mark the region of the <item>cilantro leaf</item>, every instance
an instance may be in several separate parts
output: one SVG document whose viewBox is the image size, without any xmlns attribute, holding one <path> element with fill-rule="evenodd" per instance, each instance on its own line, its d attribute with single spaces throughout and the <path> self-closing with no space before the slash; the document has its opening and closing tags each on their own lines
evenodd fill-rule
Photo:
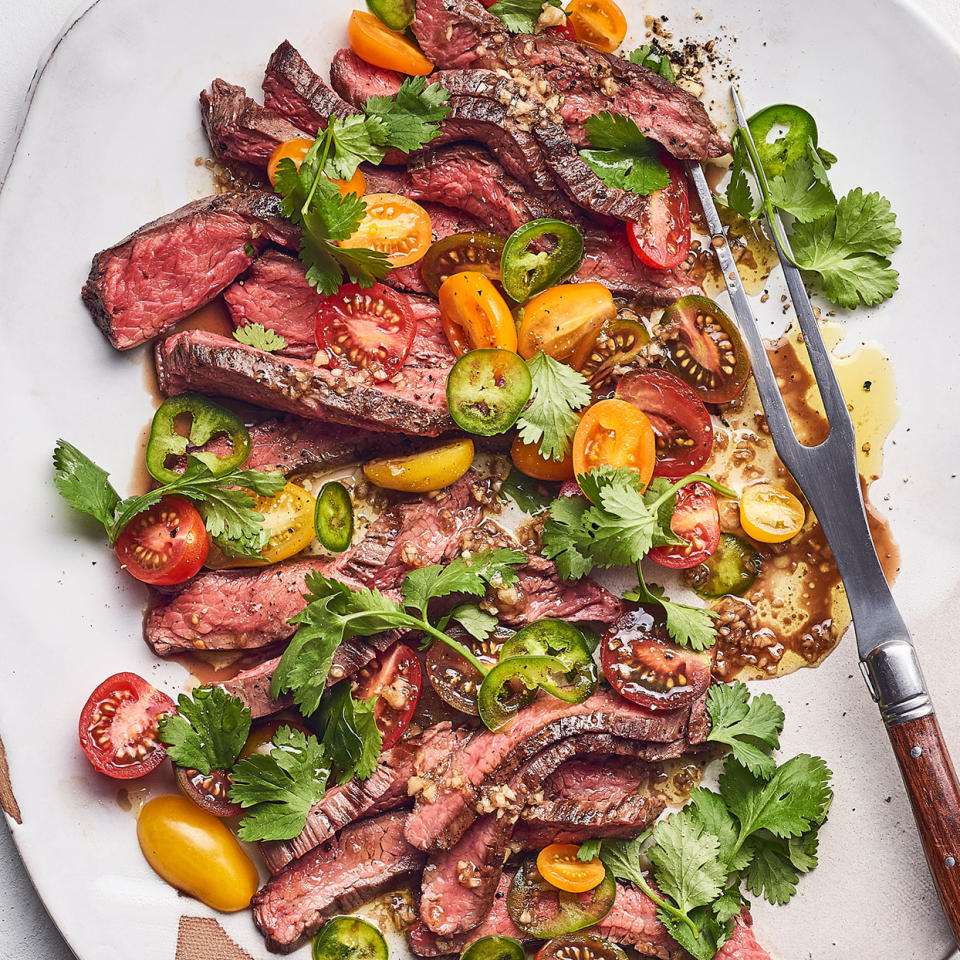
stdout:
<svg viewBox="0 0 960 960">
<path fill-rule="evenodd" d="M 545 557 L 554 561 L 562 578 L 566 580 L 577 580 L 590 573 L 595 566 L 591 554 L 593 541 L 584 524 L 584 515 L 590 506 L 589 502 L 581 496 L 556 498 L 550 506 L 542 537 L 542 552 Z"/>
<path fill-rule="evenodd" d="M 632 883 L 642 889 L 647 884 L 640 865 L 643 845 L 650 833 L 649 830 L 632 840 L 603 840 L 600 847 L 599 855 L 605 867 L 614 878 Z"/>
<path fill-rule="evenodd" d="M 591 392 L 586 378 L 580 373 L 540 351 L 527 363 L 532 379 L 532 399 L 520 416 L 517 424 L 521 440 L 529 444 L 539 443 L 539 453 L 546 459 L 561 460 L 569 454 L 573 437 L 580 420 L 575 411 L 591 403 Z"/>
<path fill-rule="evenodd" d="M 709 689 L 707 709 L 712 722 L 712 728 L 707 740 L 727 745 L 738 762 L 756 776 L 771 777 L 776 767 L 775 761 L 764 750 L 779 748 L 779 733 L 783 730 L 784 712 L 769 694 L 759 694 L 751 699 L 747 686 L 739 681 L 732 684 L 718 684 Z"/>
<path fill-rule="evenodd" d="M 801 843 L 803 838 L 784 839 L 775 837 L 767 831 L 762 831 L 750 837 L 746 845 L 749 851 L 750 860 L 744 871 L 744 882 L 748 890 L 756 896 L 762 896 L 770 903 L 776 905 L 786 904 L 796 892 L 796 885 L 802 872 L 791 860 L 789 843 L 794 842 Z M 803 836 L 812 836 L 815 850 L 816 835 L 812 832 Z M 814 866 L 818 861 L 813 857 Z"/>
<path fill-rule="evenodd" d="M 273 352 L 284 349 L 287 344 L 286 339 L 278 334 L 272 329 L 268 329 L 258 322 L 239 327 L 233 331 L 233 336 L 238 342 L 266 352 Z"/>
<path fill-rule="evenodd" d="M 488 8 L 490 13 L 498 17 L 503 23 L 507 30 L 513 33 L 534 33 L 537 23 L 545 5 L 544 0 L 501 0 Z M 558 0 L 548 0 L 549 5 L 560 7 Z"/>
<path fill-rule="evenodd" d="M 600 854 L 601 846 L 603 841 L 599 839 L 592 839 L 582 842 L 577 851 L 576 858 L 582 862 L 588 862 L 596 858 Z"/>
<path fill-rule="evenodd" d="M 740 870 L 749 862 L 749 854 L 742 853 L 738 845 L 739 837 L 739 825 L 729 810 L 721 795 L 701 786 L 691 793 L 688 809 L 692 810 L 707 833 L 718 839 L 718 858 L 729 872 Z"/>
<path fill-rule="evenodd" d="M 325 794 L 330 767 L 321 745 L 314 736 L 284 725 L 276 733 L 269 756 L 254 754 L 237 762 L 230 774 L 233 782 L 229 798 L 247 810 L 238 830 L 238 836 L 244 841 L 285 840 L 294 838 L 303 830 L 310 810 Z"/>
<path fill-rule="evenodd" d="M 382 139 L 381 145 L 387 145 L 407 153 L 421 148 L 437 137 L 440 132 L 438 124 L 449 115 L 450 107 L 446 104 L 450 96 L 449 92 L 436 83 L 428 85 L 425 77 L 405 78 L 395 96 L 374 96 L 367 99 L 364 111 L 368 118 L 377 118 L 381 124 L 376 134 Z"/>
<path fill-rule="evenodd" d="M 538 481 L 522 473 L 515 467 L 511 467 L 509 474 L 501 486 L 499 492 L 499 496 L 501 500 L 508 498 L 513 500 L 522 511 L 535 516 L 547 509 L 551 499 L 542 493 Z"/>
<path fill-rule="evenodd" d="M 61 439 L 57 443 L 53 456 L 56 488 L 72 507 L 97 519 L 109 533 L 112 528 L 117 506 L 120 502 L 120 497 L 110 483 L 108 474 L 73 445 Z"/>
<path fill-rule="evenodd" d="M 497 617 L 480 609 L 476 604 L 460 604 L 440 623 L 440 629 L 445 629 L 449 622 L 453 621 L 458 623 L 475 639 L 484 640 L 492 634 L 499 622 Z"/>
<path fill-rule="evenodd" d="M 748 153 L 742 136 L 735 134 L 731 141 L 733 148 L 733 158 L 730 169 L 730 178 L 726 187 L 724 198 L 720 198 L 728 208 L 744 219 L 753 220 L 759 215 L 750 180 L 747 175 L 748 170 L 752 172 Z"/>
<path fill-rule="evenodd" d="M 356 172 L 358 166 L 365 161 L 378 165 L 384 156 L 383 146 L 387 141 L 385 122 L 377 117 L 366 117 L 362 114 L 354 114 L 343 118 L 335 117 L 331 119 L 329 128 L 331 143 L 325 173 L 334 178 L 351 179 Z"/>
<path fill-rule="evenodd" d="M 246 741 L 251 726 L 251 711 L 240 698 L 232 696 L 220 687 L 202 686 L 195 689 L 190 696 L 182 694 L 178 697 L 177 713 L 162 716 L 159 721 L 160 738 L 166 746 L 166 752 L 173 762 L 181 767 L 196 769 L 203 774 L 209 774 L 213 769 L 228 770 L 234 765 Z"/>
<path fill-rule="evenodd" d="M 648 44 L 629 52 L 628 59 L 634 64 L 647 68 L 670 82 L 675 82 L 676 78 L 669 55 L 658 46 Z"/>
<path fill-rule="evenodd" d="M 682 912 L 689 913 L 692 909 L 709 904 L 720 895 L 727 874 L 718 857 L 720 846 L 718 839 L 707 832 L 689 808 L 684 808 L 657 823 L 652 834 L 653 844 L 646 853 L 653 867 L 657 883 L 661 891 L 671 898 Z"/>
<path fill-rule="evenodd" d="M 325 755 L 330 761 L 338 783 L 342 784 L 354 778 L 368 779 L 375 770 L 382 748 L 382 736 L 377 726 L 373 710 L 378 699 L 374 696 L 366 700 L 356 700 L 353 696 L 351 684 L 349 679 L 336 685 L 322 701 L 318 716 L 318 726 Z"/>
<path fill-rule="evenodd" d="M 898 274 L 887 258 L 900 243 L 901 234 L 889 201 L 878 193 L 865 194 L 861 188 L 856 188 L 840 199 L 835 212 L 809 223 L 798 223 L 790 237 L 790 243 L 795 259 L 802 269 L 817 274 L 828 300 L 851 310 L 860 304 L 874 305 L 891 296 L 898 287 Z"/>
<path fill-rule="evenodd" d="M 772 178 L 768 184 L 770 199 L 776 206 L 792 215 L 801 223 L 808 223 L 833 213 L 837 202 L 826 176 L 824 167 L 811 140 L 809 147 L 809 157 L 796 160 L 786 168 L 784 174 Z"/>
<path fill-rule="evenodd" d="M 633 120 L 623 115 L 604 111 L 587 119 L 584 127 L 593 149 L 581 149 L 580 156 L 600 179 L 608 186 L 646 196 L 669 185 L 670 173 L 660 160 L 658 144 L 643 135 Z"/>
</svg>

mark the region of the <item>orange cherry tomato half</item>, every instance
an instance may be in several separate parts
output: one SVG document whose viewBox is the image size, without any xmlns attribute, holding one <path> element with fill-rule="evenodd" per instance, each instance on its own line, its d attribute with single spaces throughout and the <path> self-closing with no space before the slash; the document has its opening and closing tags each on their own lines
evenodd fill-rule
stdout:
<svg viewBox="0 0 960 960">
<path fill-rule="evenodd" d="M 274 150 L 268 162 L 267 169 L 268 177 L 272 185 L 276 185 L 276 172 L 280 161 L 285 158 L 292 159 L 298 170 L 314 141 L 307 139 L 299 138 L 280 143 Z M 358 168 L 350 180 L 334 180 L 340 190 L 342 197 L 352 193 L 362 197 L 366 190 L 366 178 Z"/>
<path fill-rule="evenodd" d="M 605 52 L 614 52 L 624 40 L 627 32 L 627 23 L 624 13 L 613 0 L 573 0 L 567 10 L 569 23 L 579 41 Z"/>
<path fill-rule="evenodd" d="M 526 359 L 530 359 L 541 350 L 557 360 L 564 361 L 571 359 L 581 342 L 587 338 L 594 340 L 603 324 L 616 317 L 616 307 L 611 292 L 602 284 L 595 282 L 578 284 L 563 284 L 555 286 L 532 298 L 523 307 L 518 339 L 518 352 Z"/>
<path fill-rule="evenodd" d="M 348 25 L 348 40 L 353 51 L 363 60 L 375 66 L 415 76 L 427 76 L 434 70 L 434 64 L 425 57 L 418 47 L 402 34 L 389 29 L 374 15 L 366 11 L 353 10 Z"/>
<path fill-rule="evenodd" d="M 605 879 L 605 868 L 598 856 L 589 861 L 582 861 L 577 858 L 579 844 L 567 843 L 554 843 L 542 849 L 537 857 L 537 867 L 541 875 L 547 882 L 561 890 L 572 893 L 582 893 L 594 889 Z"/>
<path fill-rule="evenodd" d="M 353 235 L 340 243 L 341 247 L 370 249 L 386 253 L 393 267 L 407 266 L 420 260 L 430 247 L 432 240 L 432 225 L 430 217 L 425 209 L 415 202 L 397 194 L 381 193 L 365 196 L 366 215 Z"/>
<path fill-rule="evenodd" d="M 515 322 L 505 300 L 486 276 L 478 272 L 463 271 L 449 276 L 442 284 L 438 294 L 443 330 L 455 354 L 459 356 L 476 349 L 498 348 L 513 352 L 517 350 L 517 334 Z"/>
<path fill-rule="evenodd" d="M 513 441 L 511 448 L 511 457 L 515 466 L 524 474 L 538 480 L 557 482 L 574 479 L 573 458 L 569 455 L 560 461 L 543 458 L 539 452 L 539 443 L 524 443 L 517 435 Z"/>
<path fill-rule="evenodd" d="M 655 463 L 655 434 L 648 418 L 630 402 L 617 399 L 608 399 L 592 405 L 584 415 L 574 437 L 573 448 L 573 460 L 575 472 L 579 476 L 604 465 L 631 468 L 638 473 L 642 487 L 646 488 L 653 474 Z"/>
</svg>

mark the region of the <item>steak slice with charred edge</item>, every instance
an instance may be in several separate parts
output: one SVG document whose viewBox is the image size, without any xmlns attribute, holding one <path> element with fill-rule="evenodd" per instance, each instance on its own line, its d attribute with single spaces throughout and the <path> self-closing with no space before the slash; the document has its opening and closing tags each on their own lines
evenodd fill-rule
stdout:
<svg viewBox="0 0 960 960">
<path fill-rule="evenodd" d="M 631 117 L 644 134 L 663 144 L 675 157 L 703 160 L 728 154 L 730 145 L 717 131 L 699 100 L 649 70 L 613 54 L 606 53 L 545 33 L 537 35 L 508 34 L 501 21 L 476 0 L 418 0 L 415 18 L 410 26 L 426 56 L 441 68 L 517 71 L 528 79 L 544 81 L 548 86 L 543 95 L 563 97 L 562 113 L 567 123 L 582 123 L 586 117 L 607 110 Z"/>
<path fill-rule="evenodd" d="M 148 613 L 144 629 L 145 639 L 159 656 L 179 650 L 212 649 L 240 649 L 267 646 L 288 639 L 296 630 L 288 621 L 303 609 L 306 575 L 314 570 L 344 582 L 354 588 L 369 587 L 390 590 L 398 586 L 413 560 L 427 564 L 440 562 L 451 549 L 458 549 L 460 532 L 479 522 L 481 507 L 472 494 L 473 474 L 469 473 L 431 500 L 417 499 L 396 503 L 371 524 L 363 539 L 335 559 L 296 559 L 264 568 L 204 571 L 167 599 L 163 599 Z"/>
<path fill-rule="evenodd" d="M 399 72 L 375 66 L 361 59 L 350 47 L 339 49 L 332 58 L 330 73 L 332 87 L 342 99 L 356 106 L 363 105 L 370 96 L 395 96 L 406 76 Z"/>
<path fill-rule="evenodd" d="M 280 214 L 279 197 L 254 190 L 245 194 L 227 193 L 192 201 L 177 210 L 143 226 L 118 243 L 96 254 L 81 296 L 97 325 L 115 348 L 126 351 L 161 334 L 212 299 L 244 272 L 268 240 L 284 245 L 297 246 L 299 233 Z"/>
<path fill-rule="evenodd" d="M 202 91 L 199 98 L 203 126 L 208 136 L 215 157 L 222 162 L 234 161 L 248 164 L 264 169 L 272 153 L 279 144 L 287 140 L 309 137 L 304 131 L 277 112 L 262 106 L 248 96 L 244 88 L 218 78 L 212 81 L 209 90 Z"/>
<path fill-rule="evenodd" d="M 447 850 L 431 854 L 423 873 L 420 907 L 420 917 L 434 933 L 449 935 L 467 931 L 480 924 L 492 905 L 515 824 L 529 797 L 539 792 L 546 779 L 563 763 L 572 757 L 599 752 L 621 754 L 628 757 L 647 756 L 662 756 L 663 750 L 657 746 L 601 734 L 568 737 L 543 750 L 522 764 L 506 783 L 490 790 L 480 803 L 481 809 L 490 811 L 476 819 L 454 846 Z M 653 815 L 657 815 L 663 807 L 662 802 Z"/>
<path fill-rule="evenodd" d="M 333 915 L 351 911 L 380 893 L 397 886 L 423 868 L 424 854 L 405 841 L 403 830 L 406 813 L 399 810 L 346 826 L 335 839 L 328 840 L 288 866 L 264 885 L 254 896 L 252 902 L 254 922 L 266 939 L 269 949 L 284 953 L 292 951 L 307 937 L 311 936 Z"/>
<path fill-rule="evenodd" d="M 187 390 L 235 398 L 277 411 L 363 428 L 426 437 L 435 437 L 454 427 L 448 412 L 445 393 L 448 367 L 422 368 L 411 353 L 404 367 L 391 380 L 379 382 L 360 372 L 333 371 L 300 359 L 279 357 L 213 333 L 195 330 L 178 333 L 156 344 L 156 365 L 160 390 L 168 396 Z"/>
<path fill-rule="evenodd" d="M 448 768 L 434 774 L 429 770 L 417 771 L 430 787 L 429 794 L 421 790 L 407 825 L 407 837 L 412 844 L 423 850 L 448 849 L 456 843 L 475 819 L 483 785 L 492 779 L 504 783 L 526 759 L 568 737 L 592 733 L 607 733 L 633 740 L 669 744 L 688 738 L 688 742 L 698 742 L 704 732 L 698 727 L 693 738 L 688 735 L 692 707 L 668 711 L 650 711 L 601 688 L 583 703 L 574 705 L 550 698 L 540 698 L 515 718 L 508 732 L 498 733 L 485 731 L 458 753 Z"/>
</svg>

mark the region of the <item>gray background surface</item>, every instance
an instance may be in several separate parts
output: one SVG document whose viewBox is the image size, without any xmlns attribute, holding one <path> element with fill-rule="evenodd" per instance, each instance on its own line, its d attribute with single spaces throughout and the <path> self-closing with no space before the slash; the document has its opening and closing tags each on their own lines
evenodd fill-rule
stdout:
<svg viewBox="0 0 960 960">
<path fill-rule="evenodd" d="M 66 20 L 78 6 L 76 0 L 0 0 L 0 172 L 5 170 L 23 109 L 30 82 L 39 59 L 44 56 Z M 4 822 L 0 829 L 0 960 L 68 960 L 73 956 L 47 915 L 24 870 Z M 960 42 L 960 3 L 956 0 L 916 0 L 916 6 L 926 11 L 939 26 Z M 649 6 L 668 9 L 672 0 L 663 0 Z"/>
</svg>

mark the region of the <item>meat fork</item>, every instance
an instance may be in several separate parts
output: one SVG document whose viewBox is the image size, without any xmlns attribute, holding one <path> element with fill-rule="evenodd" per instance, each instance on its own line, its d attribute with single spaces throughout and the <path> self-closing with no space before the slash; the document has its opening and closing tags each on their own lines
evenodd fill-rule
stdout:
<svg viewBox="0 0 960 960">
<path fill-rule="evenodd" d="M 890 591 L 871 538 L 859 480 L 854 429 L 799 270 L 792 263 L 776 238 L 784 233 L 768 220 L 829 424 L 829 436 L 817 446 L 802 446 L 796 438 L 706 178 L 700 164 L 690 162 L 687 166 L 702 206 L 738 324 L 747 344 L 753 372 L 776 451 L 797 482 L 818 519 L 835 558 L 853 615 L 861 670 L 872 698 L 878 703 L 912 807 L 929 868 L 954 939 L 960 944 L 960 787 L 927 690 L 912 640 Z M 734 87 L 732 94 L 740 129 L 750 136 L 741 101 Z M 753 169 L 758 181 L 763 182 L 764 171 Z"/>
</svg>

